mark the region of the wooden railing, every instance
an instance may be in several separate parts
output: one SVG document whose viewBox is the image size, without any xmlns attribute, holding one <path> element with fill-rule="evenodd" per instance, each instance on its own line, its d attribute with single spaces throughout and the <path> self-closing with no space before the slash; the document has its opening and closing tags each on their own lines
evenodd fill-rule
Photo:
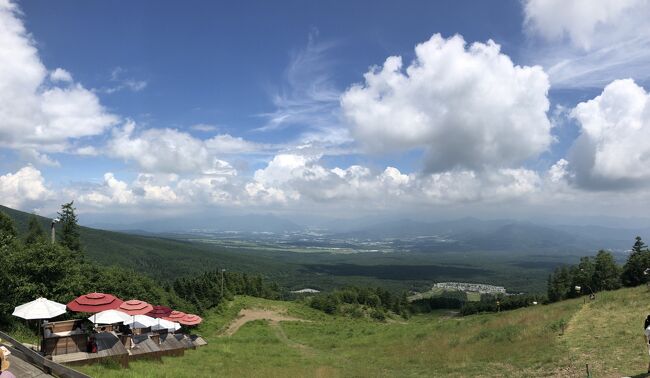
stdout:
<svg viewBox="0 0 650 378">
<path fill-rule="evenodd" d="M 9 342 L 17 353 L 13 353 L 16 358 L 20 358 L 47 373 L 62 378 L 90 378 L 90 377 L 75 370 L 59 364 L 48 359 L 47 359 L 31 349 L 14 339 L 6 333 L 0 332 L 0 338 Z"/>
</svg>

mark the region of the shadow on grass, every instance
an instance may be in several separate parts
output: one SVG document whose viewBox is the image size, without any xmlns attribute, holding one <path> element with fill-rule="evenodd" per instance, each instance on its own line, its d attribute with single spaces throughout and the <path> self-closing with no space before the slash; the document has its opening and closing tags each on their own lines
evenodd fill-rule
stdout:
<svg viewBox="0 0 650 378">
<path fill-rule="evenodd" d="M 635 376 L 630 376 L 630 378 L 641 378 L 650 377 L 650 373 L 640 373 L 642 374 L 633 375 Z"/>
</svg>

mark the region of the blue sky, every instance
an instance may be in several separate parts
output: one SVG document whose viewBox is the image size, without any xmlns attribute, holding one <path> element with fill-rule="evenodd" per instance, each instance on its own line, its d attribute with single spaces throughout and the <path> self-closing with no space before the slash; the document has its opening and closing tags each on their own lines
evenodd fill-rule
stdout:
<svg viewBox="0 0 650 378">
<path fill-rule="evenodd" d="M 542 211 L 552 215 L 624 215 L 631 210 L 629 197 L 646 207 L 650 171 L 645 160 L 650 154 L 650 109 L 648 98 L 650 27 L 642 16 L 650 9 L 649 1 L 585 1 L 393 2 L 244 1 L 227 4 L 200 1 L 48 2 L 0 0 L 1 58 L 10 68 L 0 73 L 0 87 L 8 88 L 0 102 L 0 204 L 51 214 L 58 204 L 74 198 L 81 213 L 145 217 L 155 211 L 165 216 L 207 212 L 316 212 L 328 216 L 344 216 L 350 213 L 415 214 L 434 211 L 442 216 L 482 214 L 488 217 L 525 216 Z"/>
</svg>

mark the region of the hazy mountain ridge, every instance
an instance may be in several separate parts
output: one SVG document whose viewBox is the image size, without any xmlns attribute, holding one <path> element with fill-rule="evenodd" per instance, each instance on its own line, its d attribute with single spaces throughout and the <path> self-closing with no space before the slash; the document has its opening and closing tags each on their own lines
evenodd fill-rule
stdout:
<svg viewBox="0 0 650 378">
<path fill-rule="evenodd" d="M 176 232 L 183 233 L 194 230 L 217 231 L 224 232 L 228 231 L 247 232 L 273 232 L 277 233 L 295 231 L 300 231 L 306 229 L 292 221 L 270 214 L 247 214 L 245 215 L 226 215 L 215 217 L 197 219 L 193 217 L 189 218 L 182 217 L 176 218 L 167 218 L 123 224 L 107 223 L 96 222 L 91 224 L 92 227 L 118 231 L 154 233 L 161 233 Z"/>
</svg>

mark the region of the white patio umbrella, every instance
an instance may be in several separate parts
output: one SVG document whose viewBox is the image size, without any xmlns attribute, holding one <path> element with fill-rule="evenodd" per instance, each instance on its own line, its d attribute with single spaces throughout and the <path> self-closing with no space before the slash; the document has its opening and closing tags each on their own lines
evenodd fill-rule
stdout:
<svg viewBox="0 0 650 378">
<path fill-rule="evenodd" d="M 40 297 L 35 300 L 18 306 L 14 310 L 12 314 L 14 316 L 20 317 L 24 319 L 31 320 L 38 319 L 36 320 L 49 319 L 58 316 L 66 312 L 66 305 L 46 299 L 47 298 Z M 38 334 L 40 340 L 40 330 L 41 326 L 39 321 Z"/>
<path fill-rule="evenodd" d="M 24 319 L 50 319 L 66 312 L 66 305 L 46 299 L 41 297 L 33 301 L 17 306 L 12 314 L 14 316 L 20 317 Z"/>
<path fill-rule="evenodd" d="M 130 328 L 134 329 L 139 328 L 143 328 L 152 327 L 157 324 L 157 319 L 155 319 L 146 315 L 134 315 L 132 320 L 125 322 L 125 324 L 130 326 Z"/>
<path fill-rule="evenodd" d="M 131 317 L 123 312 L 112 309 L 99 312 L 88 318 L 92 323 L 97 324 L 108 324 L 123 323 L 127 323 L 131 321 Z"/>
<path fill-rule="evenodd" d="M 181 327 L 179 323 L 174 322 L 163 319 L 158 319 L 159 324 L 152 326 L 152 330 L 159 330 L 166 329 L 174 331 L 178 330 Z"/>
</svg>

